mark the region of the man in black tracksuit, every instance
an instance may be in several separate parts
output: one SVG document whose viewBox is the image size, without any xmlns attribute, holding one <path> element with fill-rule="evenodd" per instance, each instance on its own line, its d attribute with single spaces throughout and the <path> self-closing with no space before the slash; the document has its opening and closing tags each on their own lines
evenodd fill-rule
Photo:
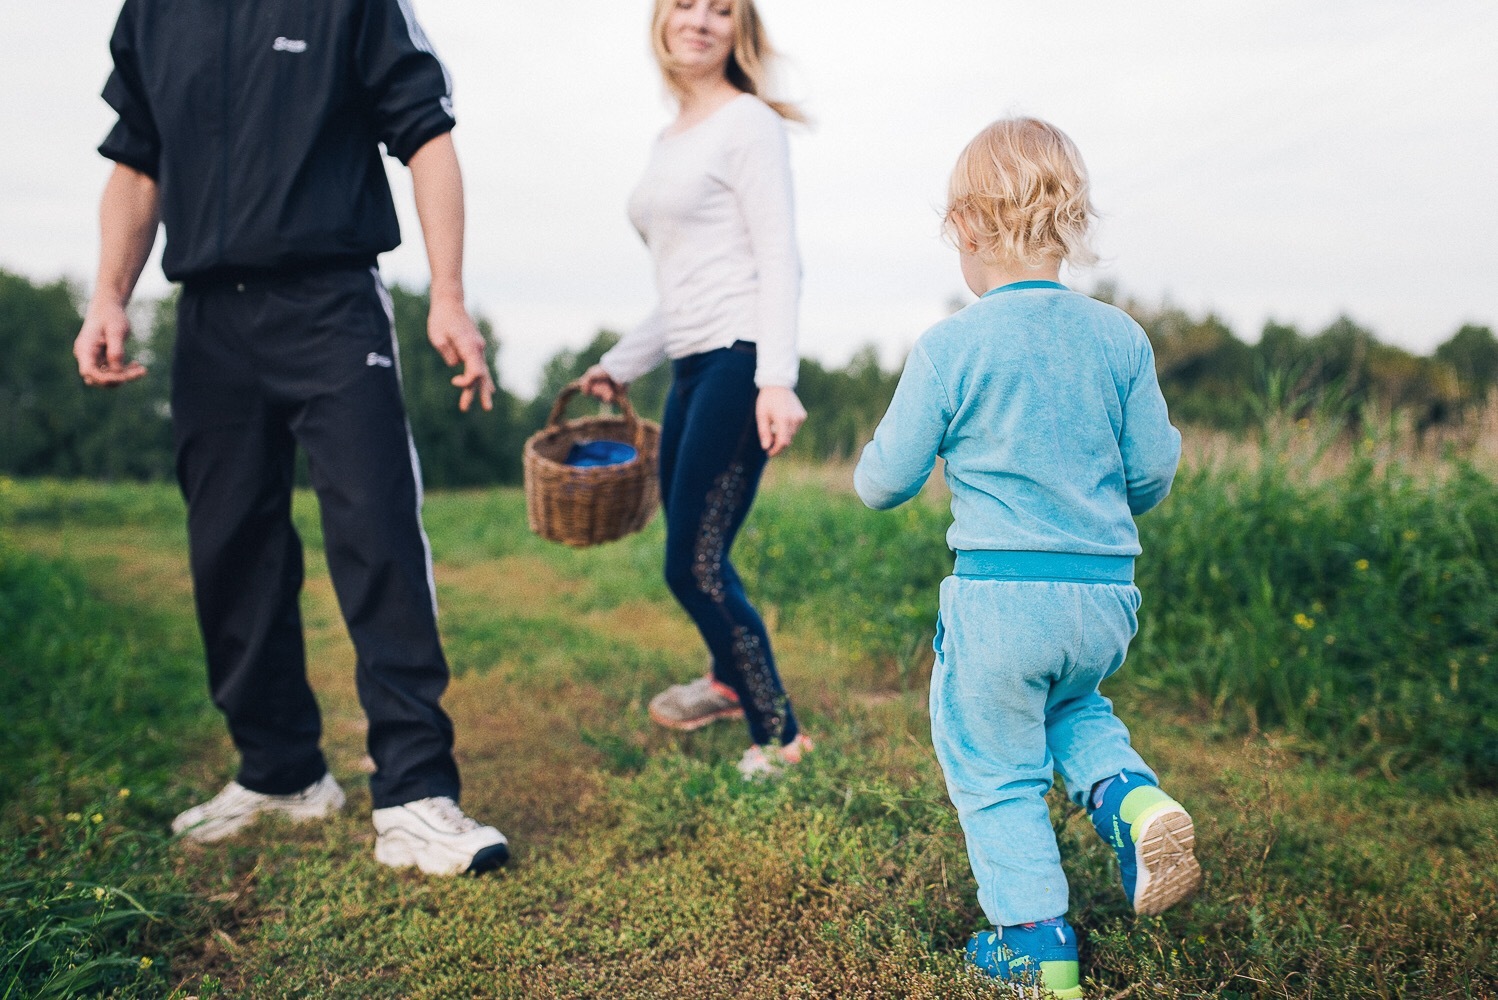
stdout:
<svg viewBox="0 0 1498 1000">
<path fill-rule="evenodd" d="M 321 508 L 329 569 L 357 654 L 357 688 L 369 720 L 368 749 L 378 768 L 371 782 L 379 861 L 439 873 L 491 869 L 508 857 L 504 837 L 461 813 L 450 721 L 438 703 L 449 676 L 438 636 L 430 553 L 420 519 L 421 477 L 405 416 L 389 299 L 376 270 L 377 255 L 399 244 L 399 232 L 379 146 L 410 167 L 432 273 L 429 338 L 450 366 L 462 363 L 460 407 L 492 405 L 484 340 L 465 310 L 462 285 L 462 184 L 454 147 L 450 81 L 406 0 L 126 0 L 110 44 L 115 66 L 103 96 L 120 117 L 99 151 L 116 163 L 101 205 L 102 248 L 98 284 L 74 351 L 87 383 L 110 387 L 145 372 L 125 356 L 126 306 L 161 224 L 165 225 L 164 274 L 182 285 L 171 393 L 178 477 L 187 504 L 192 574 L 213 699 L 224 713 L 242 761 L 238 775 L 218 796 L 179 815 L 173 829 L 194 840 L 218 841 L 268 812 L 303 820 L 329 815 L 344 803 L 320 750 L 320 716 L 306 676 L 298 598 L 303 576 L 302 549 L 290 517 L 295 450 L 305 448 Z"/>
</svg>

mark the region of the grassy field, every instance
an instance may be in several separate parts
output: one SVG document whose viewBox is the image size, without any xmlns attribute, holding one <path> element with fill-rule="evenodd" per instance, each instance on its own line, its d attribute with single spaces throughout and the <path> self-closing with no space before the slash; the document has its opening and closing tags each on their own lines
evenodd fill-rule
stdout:
<svg viewBox="0 0 1498 1000">
<path fill-rule="evenodd" d="M 433 495 L 427 504 L 446 639 L 456 674 L 449 696 L 469 810 L 505 830 L 517 852 L 498 877 L 435 881 L 376 866 L 351 653 L 319 554 L 315 505 L 299 497 L 298 518 L 311 554 L 304 610 L 330 765 L 351 796 L 345 815 L 318 827 L 267 826 L 212 850 L 167 841 L 169 817 L 232 776 L 233 756 L 206 696 L 190 602 L 180 504 L 171 488 L 0 481 L 0 824 L 0 997 L 84 995 L 206 997 L 992 997 L 997 990 L 963 970 L 959 949 L 980 919 L 960 834 L 929 745 L 924 695 L 945 515 L 934 501 L 882 516 L 866 512 L 815 471 L 776 470 L 741 544 L 741 564 L 765 602 L 789 688 L 819 749 L 788 781 L 746 786 L 731 768 L 747 738 L 736 724 L 681 737 L 650 726 L 643 706 L 654 690 L 704 669 L 698 640 L 659 582 L 660 524 L 621 544 L 575 553 L 527 536 L 518 490 Z M 1498 801 L 1494 795 L 1493 551 L 1494 483 L 1469 469 L 1416 479 L 1369 460 L 1312 483 L 1288 468 L 1213 469 L 1186 476 L 1162 512 L 1145 519 L 1143 632 L 1113 695 L 1143 751 L 1197 818 L 1206 888 L 1196 902 L 1158 918 L 1134 919 L 1117 887 L 1115 865 L 1084 817 L 1057 797 L 1053 805 L 1092 997 L 1498 997 Z"/>
</svg>

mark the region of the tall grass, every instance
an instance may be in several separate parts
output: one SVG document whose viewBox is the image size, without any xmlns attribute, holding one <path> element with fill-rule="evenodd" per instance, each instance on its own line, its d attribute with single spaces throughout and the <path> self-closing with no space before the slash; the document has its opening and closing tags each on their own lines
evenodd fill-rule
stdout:
<svg viewBox="0 0 1498 1000">
<path fill-rule="evenodd" d="M 1139 521 L 1143 550 L 1136 576 L 1144 597 L 1140 634 L 1120 681 L 1219 730 L 1277 729 L 1302 752 L 1436 781 L 1498 787 L 1498 484 L 1458 459 L 1415 475 L 1404 462 L 1388 458 L 1388 443 L 1370 437 L 1330 464 L 1320 449 L 1291 441 L 1292 430 L 1268 434 L 1248 458 L 1230 458 L 1183 471 L 1169 500 Z M 915 503 L 886 515 L 864 511 L 853 497 L 809 483 L 778 488 L 763 499 L 739 549 L 754 592 L 777 604 L 788 618 L 828 629 L 908 677 L 923 663 L 934 620 L 937 583 L 951 567 L 943 536 L 950 517 L 936 505 Z"/>
<path fill-rule="evenodd" d="M 1231 465 L 1190 472 L 1160 514 L 1143 519 L 1139 582 L 1148 605 L 1137 650 L 1139 683 L 1158 694 L 1180 700 L 1214 720 L 1281 728 L 1308 751 L 1378 766 L 1388 773 L 1414 771 L 1494 788 L 1498 782 L 1498 486 L 1470 466 L 1454 462 L 1440 475 L 1415 478 L 1402 464 L 1381 461 L 1378 444 L 1369 438 L 1337 473 L 1314 478 L 1287 448 L 1271 451 L 1254 467 Z"/>
</svg>

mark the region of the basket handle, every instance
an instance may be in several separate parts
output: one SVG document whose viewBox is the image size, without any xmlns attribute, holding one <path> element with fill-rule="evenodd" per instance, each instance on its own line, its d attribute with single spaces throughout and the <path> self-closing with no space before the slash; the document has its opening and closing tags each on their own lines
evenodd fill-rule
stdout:
<svg viewBox="0 0 1498 1000">
<path fill-rule="evenodd" d="M 628 398 L 627 392 L 621 385 L 616 391 L 614 403 L 619 409 L 629 431 L 632 442 L 638 450 L 641 445 L 642 429 L 636 413 Z M 547 428 L 561 424 L 568 404 L 583 391 L 581 379 L 570 383 L 563 388 L 554 403 L 547 421 Z"/>
</svg>

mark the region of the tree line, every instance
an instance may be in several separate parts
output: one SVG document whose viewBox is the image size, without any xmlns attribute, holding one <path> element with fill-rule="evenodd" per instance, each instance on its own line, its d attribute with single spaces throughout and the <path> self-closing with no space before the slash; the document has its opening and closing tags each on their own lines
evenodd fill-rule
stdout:
<svg viewBox="0 0 1498 1000">
<path fill-rule="evenodd" d="M 1175 422 L 1243 432 L 1261 423 L 1268 414 L 1335 406 L 1354 411 L 1365 405 L 1406 413 L 1417 430 L 1456 424 L 1498 390 L 1498 342 L 1489 326 L 1464 325 L 1427 357 L 1386 344 L 1345 316 L 1311 335 L 1275 321 L 1266 324 L 1257 343 L 1245 343 L 1216 315 L 1196 316 L 1170 305 L 1153 306 L 1120 297 L 1105 285 L 1093 294 L 1124 307 L 1143 325 L 1154 347 L 1162 385 Z M 137 307 L 135 352 L 151 369 L 145 378 L 108 392 L 84 388 L 69 349 L 81 322 L 82 291 L 62 281 L 42 285 L 0 269 L 0 341 L 6 348 L 0 367 L 0 474 L 137 480 L 171 478 L 173 469 L 170 417 L 170 360 L 175 337 L 176 295 Z M 455 487 L 518 482 L 524 440 L 544 424 L 557 393 L 617 342 L 618 334 L 602 330 L 583 349 L 559 351 L 545 366 L 537 395 L 528 401 L 502 389 L 491 412 L 457 412 L 446 368 L 425 341 L 427 294 L 398 286 L 391 288 L 408 411 L 428 486 Z M 892 395 L 900 373 L 882 368 L 873 347 L 866 347 L 840 368 L 804 359 L 797 389 L 810 415 L 792 450 L 806 459 L 833 460 L 854 456 L 869 436 Z M 659 420 L 669 388 L 669 367 L 663 365 L 631 386 L 631 398 L 642 415 Z M 481 321 L 493 359 L 499 346 L 488 323 Z"/>
</svg>

